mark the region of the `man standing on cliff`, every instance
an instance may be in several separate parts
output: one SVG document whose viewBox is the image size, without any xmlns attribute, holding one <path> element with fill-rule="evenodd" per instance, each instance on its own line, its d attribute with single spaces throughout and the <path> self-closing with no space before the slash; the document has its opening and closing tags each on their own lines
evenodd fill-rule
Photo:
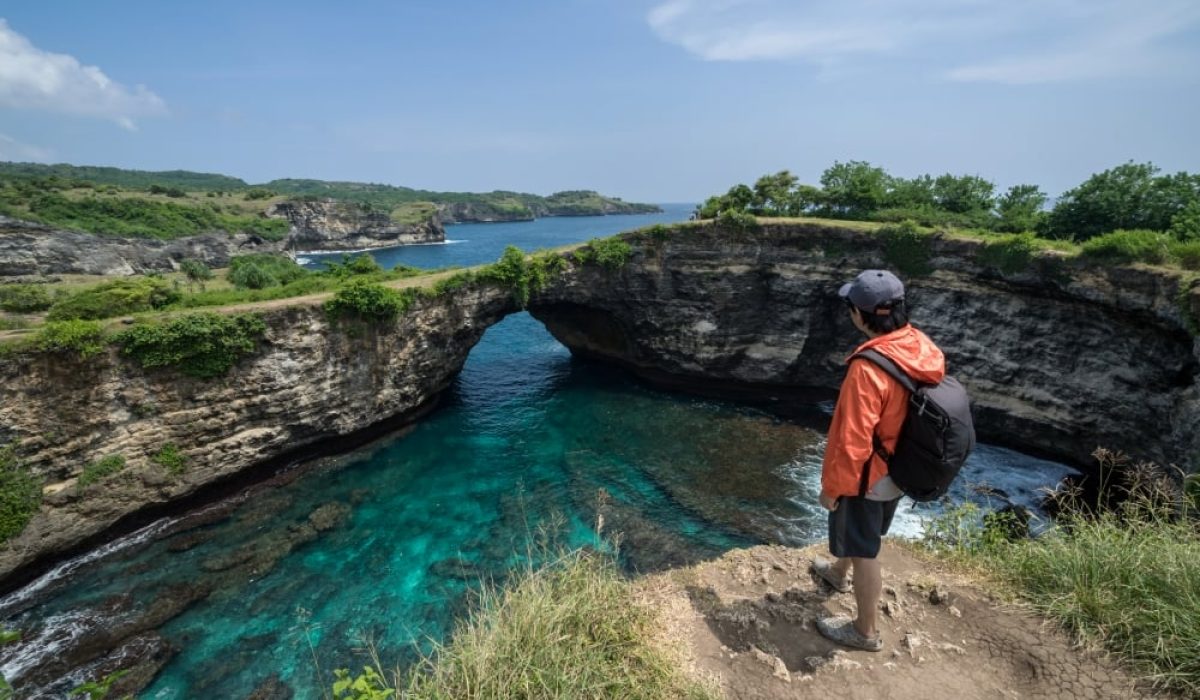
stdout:
<svg viewBox="0 0 1200 700">
<path fill-rule="evenodd" d="M 890 477 L 880 450 L 893 454 L 908 407 L 908 392 L 900 383 L 871 361 L 850 361 L 834 412 L 822 469 L 820 504 L 829 511 L 829 547 L 837 561 L 814 560 L 812 570 L 838 592 L 855 591 L 857 618 L 838 616 L 818 620 L 817 627 L 823 636 L 848 647 L 879 651 L 883 646 L 876 625 L 882 586 L 881 568 L 876 558 L 892 520 L 901 493 Z M 839 295 L 846 304 L 851 321 L 868 339 L 853 354 L 872 349 L 888 357 L 918 383 L 938 384 L 946 373 L 943 352 L 923 333 L 909 324 L 903 284 L 894 274 L 884 270 L 866 270 L 840 289 Z"/>
</svg>

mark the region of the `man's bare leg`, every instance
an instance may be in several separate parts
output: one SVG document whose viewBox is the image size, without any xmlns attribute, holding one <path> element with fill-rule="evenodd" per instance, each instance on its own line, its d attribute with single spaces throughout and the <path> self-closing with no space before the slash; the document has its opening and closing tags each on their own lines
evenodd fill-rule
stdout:
<svg viewBox="0 0 1200 700">
<path fill-rule="evenodd" d="M 843 557 L 844 558 L 839 558 L 830 566 L 830 570 L 834 575 L 834 576 L 843 581 L 847 581 L 853 561 L 851 558 Z"/>
<path fill-rule="evenodd" d="M 853 586 L 857 607 L 856 630 L 865 637 L 872 638 L 877 634 L 876 626 L 879 600 L 882 594 L 882 583 L 881 566 L 876 558 L 852 558 L 854 575 Z M 835 567 L 840 566 L 847 559 L 838 561 Z"/>
</svg>

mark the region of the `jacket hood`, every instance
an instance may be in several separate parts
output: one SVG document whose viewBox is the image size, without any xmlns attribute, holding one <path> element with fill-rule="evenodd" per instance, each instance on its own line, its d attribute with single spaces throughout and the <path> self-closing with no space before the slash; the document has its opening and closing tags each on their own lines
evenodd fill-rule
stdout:
<svg viewBox="0 0 1200 700">
<path fill-rule="evenodd" d="M 868 349 L 873 349 L 885 355 L 892 360 L 918 383 L 937 384 L 945 377 L 945 360 L 943 352 L 922 332 L 910 324 L 898 330 L 869 340 L 858 347 L 855 353 Z"/>
</svg>

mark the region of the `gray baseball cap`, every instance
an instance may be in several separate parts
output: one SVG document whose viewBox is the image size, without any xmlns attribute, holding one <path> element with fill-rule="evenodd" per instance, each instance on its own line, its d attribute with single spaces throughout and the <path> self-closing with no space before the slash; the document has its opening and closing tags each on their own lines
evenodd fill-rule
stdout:
<svg viewBox="0 0 1200 700">
<path fill-rule="evenodd" d="M 905 293 L 903 283 L 891 272 L 884 270 L 865 270 L 858 275 L 855 280 L 842 286 L 839 291 L 839 296 L 843 299 L 847 299 L 860 309 L 873 312 L 877 307 L 904 299 Z"/>
</svg>

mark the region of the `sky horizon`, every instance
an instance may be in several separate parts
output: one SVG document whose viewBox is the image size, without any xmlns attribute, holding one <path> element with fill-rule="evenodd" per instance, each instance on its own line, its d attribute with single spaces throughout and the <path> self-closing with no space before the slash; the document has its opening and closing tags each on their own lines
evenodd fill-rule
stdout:
<svg viewBox="0 0 1200 700">
<path fill-rule="evenodd" d="M 587 188 L 631 201 L 692 202 L 785 168 L 812 184 L 833 161 L 866 160 L 904 178 L 926 173 L 978 174 L 1004 187 L 1031 182 L 1054 196 L 1100 171 L 1128 161 L 1153 162 L 1167 172 L 1200 170 L 1200 4 L 1189 0 L 806 0 L 546 0 L 537 2 L 357 3 L 339 6 L 307 1 L 243 4 L 220 0 L 196 6 L 129 0 L 119 10 L 77 0 L 0 9 L 0 160 L 222 173 L 255 183 L 286 177 L 372 182 L 439 191 L 514 190 L 539 194 Z"/>
</svg>

